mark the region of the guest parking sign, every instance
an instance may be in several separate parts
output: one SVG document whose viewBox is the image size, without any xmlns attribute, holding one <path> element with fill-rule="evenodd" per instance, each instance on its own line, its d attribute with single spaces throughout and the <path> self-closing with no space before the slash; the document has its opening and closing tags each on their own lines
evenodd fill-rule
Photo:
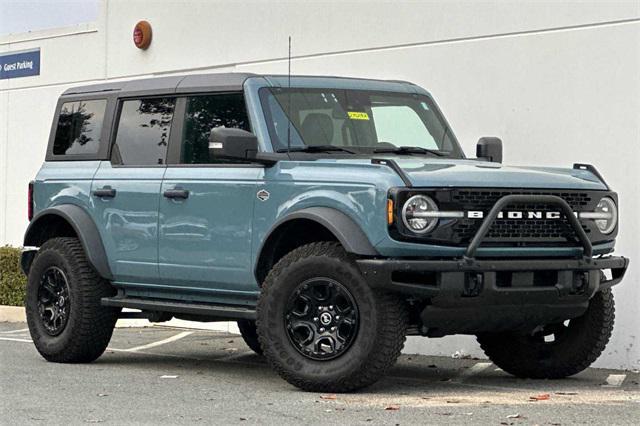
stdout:
<svg viewBox="0 0 640 426">
<path fill-rule="evenodd" d="M 7 79 L 32 76 L 40 75 L 40 48 L 23 51 L 0 53 L 0 79 Z"/>
</svg>

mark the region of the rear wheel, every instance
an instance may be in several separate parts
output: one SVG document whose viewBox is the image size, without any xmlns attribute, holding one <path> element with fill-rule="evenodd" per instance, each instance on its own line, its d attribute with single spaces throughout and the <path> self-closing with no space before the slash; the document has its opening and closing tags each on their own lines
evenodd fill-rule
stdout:
<svg viewBox="0 0 640 426">
<path fill-rule="evenodd" d="M 614 300 L 610 288 L 596 293 L 590 302 L 586 311 L 582 316 L 560 323 L 541 326 L 529 334 L 505 333 L 489 333 L 478 336 L 478 340 L 486 355 L 499 367 L 509 373 L 522 378 L 549 379 L 562 378 L 576 374 L 590 366 L 604 350 L 612 332 L 614 321 Z"/>
<path fill-rule="evenodd" d="M 120 310 L 101 306 L 100 298 L 113 295 L 116 291 L 107 281 L 99 277 L 89 264 L 79 240 L 75 238 L 54 238 L 44 243 L 39 250 L 31 266 L 27 282 L 26 310 L 28 325 L 34 344 L 41 355 L 49 361 L 70 363 L 81 362 L 90 362 L 98 358 L 105 350 L 111 337 Z"/>
<path fill-rule="evenodd" d="M 404 344 L 407 324 L 407 311 L 402 301 L 393 295 L 373 291 L 367 284 L 353 260 L 339 244 L 330 242 L 306 244 L 284 256 L 270 272 L 265 281 L 258 304 L 258 334 L 265 356 L 278 373 L 291 384 L 305 390 L 328 392 L 346 392 L 367 386 L 378 380 L 395 362 Z"/>
<path fill-rule="evenodd" d="M 256 327 L 256 322 L 252 320 L 238 320 L 237 323 L 240 332 L 243 339 L 249 348 L 259 355 L 262 355 L 262 349 L 259 342 Z"/>
</svg>

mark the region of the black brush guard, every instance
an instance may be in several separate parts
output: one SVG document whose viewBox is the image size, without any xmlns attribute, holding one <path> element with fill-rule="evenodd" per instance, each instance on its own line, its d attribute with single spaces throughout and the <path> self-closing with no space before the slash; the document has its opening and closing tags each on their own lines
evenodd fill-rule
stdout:
<svg viewBox="0 0 640 426">
<path fill-rule="evenodd" d="M 423 307 L 420 317 L 422 324 L 421 333 L 433 336 L 461 333 L 474 334 L 479 332 L 530 329 L 539 325 L 552 323 L 579 316 L 586 310 L 589 300 L 596 292 L 619 283 L 624 276 L 629 262 L 627 258 L 610 256 L 594 258 L 592 244 L 568 203 L 560 197 L 552 195 L 507 195 L 498 200 L 488 214 L 467 247 L 464 256 L 458 259 L 436 260 L 424 259 L 358 259 L 357 263 L 371 287 L 408 295 L 420 301 Z M 539 258 L 477 259 L 476 253 L 500 212 L 509 205 L 516 203 L 538 203 L 558 206 L 573 229 L 582 249 L 582 256 L 571 258 Z M 610 277 L 605 277 L 604 270 L 610 270 Z"/>
</svg>

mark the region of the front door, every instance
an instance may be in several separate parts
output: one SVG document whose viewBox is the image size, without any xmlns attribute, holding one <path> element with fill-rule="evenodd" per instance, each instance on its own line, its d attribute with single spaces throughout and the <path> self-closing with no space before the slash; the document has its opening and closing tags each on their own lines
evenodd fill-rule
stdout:
<svg viewBox="0 0 640 426">
<path fill-rule="evenodd" d="M 147 284 L 159 285 L 158 260 L 158 209 L 162 179 L 166 170 L 166 155 L 175 102 L 174 98 L 130 99 L 121 103 L 117 131 L 110 161 L 102 161 L 92 183 L 93 215 L 102 237 L 115 281 L 122 285 Z"/>
<path fill-rule="evenodd" d="M 227 94 L 194 96 L 180 100 L 184 103 L 184 119 L 181 123 L 181 144 L 178 164 L 169 165 L 162 184 L 160 201 L 159 262 L 160 277 L 163 283 L 184 290 L 192 299 L 204 298 L 229 303 L 239 303 L 255 297 L 257 289 L 252 275 L 251 264 L 252 219 L 258 178 L 263 175 L 263 167 L 253 164 L 245 164 L 209 157 L 208 138 L 212 128 L 221 126 L 250 130 L 242 93 Z"/>
</svg>

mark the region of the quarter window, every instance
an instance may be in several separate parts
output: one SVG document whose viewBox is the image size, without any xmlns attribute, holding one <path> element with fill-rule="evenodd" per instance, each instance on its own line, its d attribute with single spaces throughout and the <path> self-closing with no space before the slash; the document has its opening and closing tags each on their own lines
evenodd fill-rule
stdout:
<svg viewBox="0 0 640 426">
<path fill-rule="evenodd" d="M 125 165 L 150 165 L 165 164 L 166 156 L 175 104 L 175 98 L 151 98 L 153 99 L 130 100 L 123 102 L 120 115 L 112 157 L 113 162 Z"/>
<path fill-rule="evenodd" d="M 188 97 L 184 124 L 181 163 L 186 164 L 203 164 L 225 162 L 230 162 L 230 160 L 212 159 L 209 156 L 208 143 L 211 130 L 216 127 L 238 128 L 249 131 L 250 128 L 243 95 L 239 93 Z"/>
<path fill-rule="evenodd" d="M 57 126 L 53 149 L 53 155 L 70 155 L 93 154 L 97 153 L 99 149 L 103 122 L 107 103 L 107 100 L 89 100 L 85 101 L 68 102 L 63 104 L 59 113 Z"/>
</svg>

